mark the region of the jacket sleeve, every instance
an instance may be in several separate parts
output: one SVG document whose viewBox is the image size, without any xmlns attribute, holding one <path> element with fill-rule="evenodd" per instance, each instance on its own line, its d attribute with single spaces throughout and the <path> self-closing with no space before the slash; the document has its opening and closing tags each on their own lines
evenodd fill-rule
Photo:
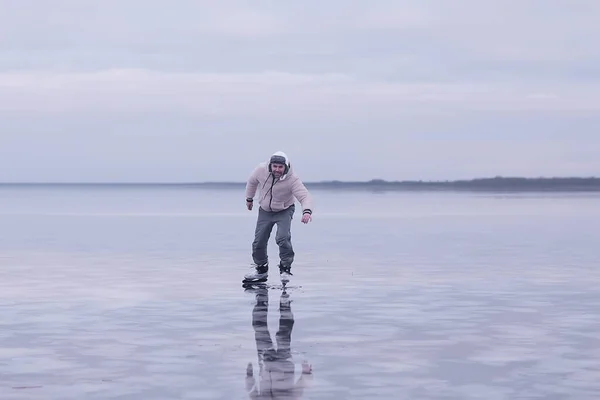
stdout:
<svg viewBox="0 0 600 400">
<path fill-rule="evenodd" d="M 313 202 L 311 194 L 305 186 L 301 179 L 297 178 L 292 185 L 292 192 L 295 197 L 301 204 L 304 213 L 308 213 L 312 214 L 313 210 Z"/>
<path fill-rule="evenodd" d="M 249 177 L 246 184 L 245 195 L 246 199 L 251 199 L 255 196 L 259 182 L 258 177 L 259 170 L 260 166 L 259 166 L 254 169 L 254 170 Z"/>
</svg>

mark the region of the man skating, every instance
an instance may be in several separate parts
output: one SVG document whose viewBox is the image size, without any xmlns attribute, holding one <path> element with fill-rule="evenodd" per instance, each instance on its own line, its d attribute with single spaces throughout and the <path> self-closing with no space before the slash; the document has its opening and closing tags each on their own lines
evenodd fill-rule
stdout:
<svg viewBox="0 0 600 400">
<path fill-rule="evenodd" d="M 294 260 L 294 252 L 291 240 L 291 223 L 295 210 L 295 199 L 300 202 L 302 209 L 302 222 L 306 224 L 312 220 L 312 197 L 300 178 L 296 176 L 286 153 L 279 151 L 272 155 L 269 161 L 261 163 L 256 167 L 248 179 L 246 186 L 246 203 L 248 210 L 252 210 L 257 189 L 260 187 L 258 216 L 255 231 L 255 236 L 252 246 L 252 256 L 254 264 L 254 270 L 245 276 L 243 282 L 263 282 L 267 280 L 269 267 L 268 263 L 267 246 L 273 227 L 277 224 L 276 241 L 279 248 L 279 269 L 282 282 L 287 283 L 291 274 L 291 266 Z"/>
</svg>

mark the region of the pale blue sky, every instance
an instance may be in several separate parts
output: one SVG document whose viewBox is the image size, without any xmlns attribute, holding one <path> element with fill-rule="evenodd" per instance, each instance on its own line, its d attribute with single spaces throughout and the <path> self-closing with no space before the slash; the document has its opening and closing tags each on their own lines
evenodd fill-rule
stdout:
<svg viewBox="0 0 600 400">
<path fill-rule="evenodd" d="M 223 0 L 219 1 L 97 0 L 0 0 L 0 181 L 166 181 L 245 180 L 255 165 L 279 149 L 287 153 L 304 180 L 451 179 L 501 175 L 541 176 L 600 175 L 600 53 L 595 39 L 600 37 L 600 1 L 590 0 L 410 0 L 300 2 Z"/>
</svg>

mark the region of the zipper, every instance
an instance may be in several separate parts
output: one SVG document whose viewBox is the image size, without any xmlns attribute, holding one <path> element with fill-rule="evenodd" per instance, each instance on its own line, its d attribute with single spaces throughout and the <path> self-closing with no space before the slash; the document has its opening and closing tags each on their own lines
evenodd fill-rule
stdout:
<svg viewBox="0 0 600 400">
<path fill-rule="evenodd" d="M 263 199 L 264 200 L 269 193 L 270 190 L 270 194 L 269 209 L 273 212 L 272 207 L 273 191 L 273 187 L 276 182 L 275 181 L 275 176 L 271 173 L 268 175 L 272 177 L 272 182 L 270 187 L 268 191 L 264 194 Z M 267 182 L 267 180 L 266 179 L 264 185 L 263 183 L 263 188 L 264 188 Z"/>
<path fill-rule="evenodd" d="M 275 181 L 275 177 L 276 176 L 272 175 L 272 183 L 270 189 L 270 196 L 269 207 L 272 212 L 272 206 L 273 192 L 273 188 Z"/>
</svg>

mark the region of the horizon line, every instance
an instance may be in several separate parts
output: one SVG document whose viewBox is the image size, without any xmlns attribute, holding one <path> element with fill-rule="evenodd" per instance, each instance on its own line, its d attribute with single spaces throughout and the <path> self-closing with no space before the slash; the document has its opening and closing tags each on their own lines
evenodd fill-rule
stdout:
<svg viewBox="0 0 600 400">
<path fill-rule="evenodd" d="M 343 180 L 335 179 L 315 181 L 304 181 L 303 183 L 307 185 L 322 184 L 380 184 L 422 183 L 435 183 L 440 184 L 473 182 L 495 180 L 600 180 L 600 177 L 592 175 L 593 176 L 500 176 L 480 177 L 457 179 L 441 179 L 433 180 L 417 179 L 389 180 L 377 178 L 373 178 L 369 180 Z M 227 181 L 222 181 L 14 181 L 12 182 L 8 181 L 0 182 L 0 185 L 216 185 L 245 185 L 246 181 Z"/>
</svg>

